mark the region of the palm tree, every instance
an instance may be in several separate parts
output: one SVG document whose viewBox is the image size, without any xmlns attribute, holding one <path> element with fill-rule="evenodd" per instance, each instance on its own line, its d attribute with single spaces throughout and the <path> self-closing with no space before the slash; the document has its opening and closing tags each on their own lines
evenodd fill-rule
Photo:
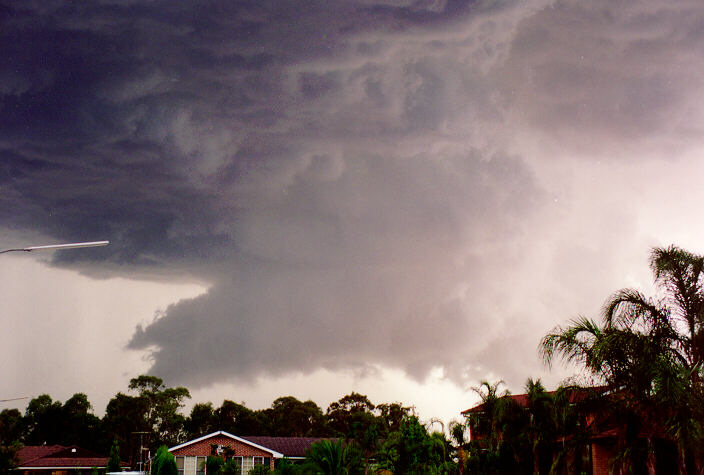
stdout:
<svg viewBox="0 0 704 475">
<path fill-rule="evenodd" d="M 317 469 L 319 473 L 335 475 L 345 473 L 343 462 L 343 449 L 340 441 L 323 440 L 312 445 L 306 455 L 306 459 L 309 464 Z"/>
<path fill-rule="evenodd" d="M 553 402 L 552 397 L 546 390 L 539 379 L 535 381 L 530 377 L 526 383 L 527 405 L 526 409 L 529 416 L 527 431 L 531 446 L 533 462 L 533 471 L 536 475 L 547 470 L 541 470 L 541 467 L 545 466 L 545 462 L 552 459 L 551 447 L 550 446 L 555 434 L 555 425 L 553 417 Z"/>
<path fill-rule="evenodd" d="M 499 420 L 501 399 L 509 394 L 506 389 L 499 395 L 499 387 L 505 383 L 501 380 L 493 384 L 485 380 L 477 387 L 470 388 L 479 395 L 482 402 L 482 411 L 470 414 L 469 419 L 469 426 L 473 428 L 475 433 L 485 437 L 487 442 L 489 451 L 493 452 L 497 451 L 499 439 Z"/>
<path fill-rule="evenodd" d="M 586 449 L 591 434 L 595 431 L 593 415 L 604 409 L 600 393 L 591 388 L 581 388 L 574 386 L 561 386 L 552 394 L 552 406 L 555 435 L 555 441 L 559 443 L 554 454 L 550 473 L 582 473 L 583 469 L 587 462 L 584 460 L 588 453 Z"/>
<path fill-rule="evenodd" d="M 358 474 L 363 472 L 361 455 L 357 449 L 352 445 L 343 446 L 339 439 L 335 441 L 329 440 L 322 440 L 311 445 L 306 455 L 306 464 L 314 474 L 333 475 L 341 475 Z"/>
<path fill-rule="evenodd" d="M 602 313 L 603 325 L 582 317 L 573 321 L 566 327 L 557 327 L 541 340 L 541 353 L 549 365 L 558 354 L 565 360 L 580 364 L 615 391 L 622 391 L 627 410 L 649 418 L 649 425 L 659 424 L 668 429 L 672 438 L 678 442 L 680 454 L 680 469 L 684 471 L 687 454 L 693 454 L 696 458 L 695 466 L 701 465 L 701 445 L 704 416 L 701 403 L 704 392 L 702 385 L 702 363 L 704 355 L 704 258 L 673 246 L 666 248 L 656 248 L 651 252 L 650 266 L 655 278 L 655 283 L 663 297 L 651 300 L 635 289 L 624 289 L 613 294 L 604 305 Z M 632 447 L 622 446 L 623 450 L 632 452 Z"/>
<path fill-rule="evenodd" d="M 481 398 L 482 404 L 476 408 L 477 410 L 469 415 L 468 424 L 471 429 L 470 451 L 472 455 L 469 461 L 471 466 L 479 466 L 483 470 L 490 472 L 503 471 L 511 472 L 516 467 L 520 467 L 524 462 L 523 457 L 525 445 L 524 441 L 525 412 L 510 396 L 507 390 L 500 392 L 499 388 L 503 383 L 503 380 L 492 384 L 487 381 L 482 381 L 480 386 L 472 388 Z"/>
<path fill-rule="evenodd" d="M 451 420 L 448 426 L 450 436 L 457 446 L 458 468 L 459 475 L 463 475 L 466 462 L 466 454 L 464 449 L 466 426 L 460 422 L 455 420 Z"/>
</svg>

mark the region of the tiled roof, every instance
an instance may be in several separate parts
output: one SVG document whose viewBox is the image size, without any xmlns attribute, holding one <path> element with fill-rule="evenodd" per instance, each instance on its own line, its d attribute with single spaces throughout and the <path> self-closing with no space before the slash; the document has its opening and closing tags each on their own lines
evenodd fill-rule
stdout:
<svg viewBox="0 0 704 475">
<path fill-rule="evenodd" d="M 304 457 L 306 452 L 313 443 L 323 440 L 325 438 L 303 437 L 279 437 L 257 436 L 245 436 L 241 438 L 254 443 L 271 449 L 288 457 Z"/>
<path fill-rule="evenodd" d="M 570 402 L 574 403 L 578 401 L 582 401 L 590 391 L 598 393 L 603 393 L 607 391 L 608 387 L 606 386 L 597 386 L 599 387 L 581 388 L 575 387 L 569 394 Z M 501 398 L 510 398 L 522 407 L 528 407 L 528 394 L 517 394 L 513 395 L 502 396 Z M 484 402 L 460 413 L 466 416 L 472 413 L 481 412 L 484 410 Z M 553 395 L 557 392 L 555 391 L 549 391 L 548 394 Z"/>
<path fill-rule="evenodd" d="M 43 457 L 26 464 L 20 464 L 20 467 L 83 467 L 87 468 L 98 467 L 106 467 L 108 458 L 106 457 L 82 458 Z"/>
<path fill-rule="evenodd" d="M 59 445 L 53 445 L 49 446 L 25 446 L 18 452 L 19 466 L 24 468 L 57 467 L 89 468 L 96 467 L 103 467 L 107 466 L 108 457 L 102 457 L 88 450 L 75 446 L 68 447 Z"/>
<path fill-rule="evenodd" d="M 65 448 L 65 447 L 58 445 L 43 445 L 41 446 L 23 446 L 18 452 L 18 458 L 20 462 L 20 466 L 23 466 L 29 462 L 39 458 L 46 457 Z"/>
</svg>

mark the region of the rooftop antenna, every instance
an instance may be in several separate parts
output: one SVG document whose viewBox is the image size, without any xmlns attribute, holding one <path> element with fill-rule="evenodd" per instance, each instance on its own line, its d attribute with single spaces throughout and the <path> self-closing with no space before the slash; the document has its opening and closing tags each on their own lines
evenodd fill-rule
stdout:
<svg viewBox="0 0 704 475">
<path fill-rule="evenodd" d="M 144 473 L 143 466 L 143 454 L 144 450 L 148 450 L 143 447 L 143 435 L 145 434 L 149 434 L 149 432 L 143 431 L 136 431 L 131 433 L 135 434 L 139 434 L 140 436 L 140 444 L 139 455 L 140 459 L 138 463 L 138 467 L 140 472 Z"/>
</svg>

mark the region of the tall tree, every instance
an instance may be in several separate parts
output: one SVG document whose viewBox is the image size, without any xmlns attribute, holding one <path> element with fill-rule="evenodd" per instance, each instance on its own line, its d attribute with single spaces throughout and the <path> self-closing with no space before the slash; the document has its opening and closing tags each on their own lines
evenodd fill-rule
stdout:
<svg viewBox="0 0 704 475">
<path fill-rule="evenodd" d="M 19 442 L 16 441 L 8 445 L 0 444 L 0 473 L 6 474 L 13 473 L 19 462 L 17 455 L 22 446 Z"/>
<path fill-rule="evenodd" d="M 392 403 L 384 403 L 376 405 L 376 411 L 378 414 L 384 428 L 383 434 L 387 434 L 399 430 L 404 417 L 411 415 L 412 407 L 403 406 L 403 404 L 398 402 Z"/>
<path fill-rule="evenodd" d="M 503 397 L 508 395 L 508 391 L 499 392 L 499 387 L 503 384 L 503 380 L 492 384 L 487 381 L 482 381 L 478 387 L 474 387 L 471 389 L 481 397 L 481 410 L 470 414 L 468 419 L 468 423 L 474 434 L 481 434 L 484 439 L 485 447 L 490 453 L 495 453 L 498 449 L 498 444 L 500 440 L 500 423 L 502 411 Z"/>
<path fill-rule="evenodd" d="M 217 423 L 212 402 L 206 403 L 198 403 L 194 405 L 189 416 L 184 422 L 184 429 L 186 434 L 189 439 L 193 439 L 212 432 L 218 428 L 222 428 L 222 430 L 230 431 Z M 232 432 L 236 434 L 238 432 Z"/>
<path fill-rule="evenodd" d="M 549 472 L 553 457 L 552 450 L 552 445 L 555 438 L 555 425 L 553 405 L 553 398 L 546 390 L 539 379 L 535 380 L 529 378 L 525 386 L 527 398 L 526 410 L 528 414 L 528 424 L 526 428 L 527 436 L 530 441 L 533 465 L 533 473 L 537 474 Z"/>
<path fill-rule="evenodd" d="M 620 411 L 621 415 L 632 413 L 638 415 L 643 427 L 659 425 L 667 428 L 679 447 L 681 471 L 685 471 L 686 459 L 695 460 L 691 465 L 702 466 L 702 430 L 704 426 L 704 413 L 702 379 L 704 348 L 704 258 L 671 245 L 667 248 L 656 248 L 651 252 L 650 265 L 660 297 L 652 299 L 633 289 L 623 289 L 612 295 L 604 305 L 601 325 L 591 319 L 579 318 L 566 327 L 557 327 L 542 339 L 541 350 L 548 365 L 558 355 L 568 361 L 582 365 L 597 378 L 622 393 L 626 411 Z M 624 430 L 618 439 L 623 450 L 632 453 L 639 453 L 627 445 L 628 431 Z"/>
<path fill-rule="evenodd" d="M 236 403 L 230 400 L 224 400 L 220 408 L 216 409 L 214 413 L 214 427 L 238 435 L 266 435 L 271 434 L 267 425 L 267 419 L 264 413 L 254 411 L 241 404 Z"/>
<path fill-rule="evenodd" d="M 292 396 L 286 396 L 275 399 L 272 404 L 271 408 L 265 411 L 269 419 L 271 434 L 279 436 L 297 436 L 301 437 L 320 436 L 326 435 L 325 428 L 325 420 L 322 412 L 319 406 L 314 402 L 310 400 L 303 402 Z"/>
<path fill-rule="evenodd" d="M 410 416 L 403 419 L 399 432 L 398 442 L 397 446 L 398 456 L 395 467 L 394 473 L 428 473 L 430 470 L 430 451 L 431 445 L 429 437 L 425 427 L 421 424 L 416 416 Z"/>
<path fill-rule="evenodd" d="M 165 386 L 162 379 L 155 376 L 141 375 L 130 380 L 129 389 L 138 393 L 138 397 L 146 402 L 146 411 L 144 415 L 149 430 L 153 432 L 157 444 L 173 445 L 178 442 L 183 434 L 183 424 L 186 418 L 178 412 L 183 406 L 184 399 L 190 398 L 190 393 L 186 387 L 171 388 Z"/>
<path fill-rule="evenodd" d="M 108 434 L 113 437 L 118 439 L 122 459 L 128 461 L 132 467 L 140 458 L 140 440 L 144 440 L 148 444 L 150 440 L 150 433 L 145 416 L 147 410 L 146 406 L 147 402 L 141 398 L 127 395 L 120 392 L 109 401 L 103 419 L 103 424 Z M 139 431 L 140 437 L 135 436 Z"/>
<path fill-rule="evenodd" d="M 27 432 L 25 443 L 28 445 L 58 444 L 62 435 L 63 421 L 62 404 L 58 401 L 53 401 L 51 397 L 47 394 L 43 394 L 31 399 L 26 409 L 24 418 Z"/>
<path fill-rule="evenodd" d="M 61 440 L 61 445 L 77 445 L 98 452 L 105 452 L 107 443 L 104 439 L 101 420 L 92 413 L 92 406 L 84 393 L 76 393 L 63 404 L 62 411 L 63 426 Z"/>
<path fill-rule="evenodd" d="M 171 388 L 164 386 L 163 381 L 158 377 L 142 375 L 130 381 L 129 389 L 138 395 L 132 396 L 120 392 L 109 401 L 103 421 L 104 428 L 108 436 L 118 439 L 123 460 L 128 460 L 131 466 L 135 466 L 141 457 L 141 443 L 153 451 L 162 444 L 175 445 L 184 437 L 184 425 L 185 418 L 179 411 L 183 405 L 183 400 L 190 397 L 189 391 L 184 387 Z"/>
<path fill-rule="evenodd" d="M 375 419 L 373 412 L 375 407 L 366 396 L 355 392 L 345 396 L 329 405 L 326 413 L 329 426 L 337 435 L 350 438 L 355 438 L 356 433 L 363 433 L 369 425 L 373 423 Z"/>
<path fill-rule="evenodd" d="M 449 422 L 448 428 L 451 439 L 455 442 L 456 446 L 455 450 L 456 450 L 458 462 L 458 471 L 460 475 L 463 475 L 466 464 L 466 454 L 465 450 L 467 426 L 457 420 L 453 420 Z"/>
<path fill-rule="evenodd" d="M 3 409 L 0 413 L 0 445 L 7 446 L 16 441 L 20 441 L 23 437 L 24 427 L 23 418 L 21 412 L 17 409 Z"/>
</svg>

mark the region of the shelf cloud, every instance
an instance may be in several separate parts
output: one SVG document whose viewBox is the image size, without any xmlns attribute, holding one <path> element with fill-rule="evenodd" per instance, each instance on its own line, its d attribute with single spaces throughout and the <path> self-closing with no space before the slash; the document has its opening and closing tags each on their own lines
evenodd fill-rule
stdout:
<svg viewBox="0 0 704 475">
<path fill-rule="evenodd" d="M 696 149 L 704 119 L 700 107 L 704 10 L 695 2 L 629 4 L 606 2 L 364 0 L 312 2 L 231 2 L 21 2 L 2 6 L 0 41 L 0 221 L 6 235 L 28 229 L 61 241 L 109 239 L 112 245 L 88 254 L 57 255 L 54 263 L 97 277 L 140 275 L 148 278 L 205 282 L 209 288 L 202 296 L 178 302 L 136 328 L 127 348 L 150 354 L 153 372 L 170 382 L 194 386 L 312 372 L 318 369 L 368 371 L 378 366 L 401 369 L 420 382 L 437 366 L 456 383 L 494 375 L 516 382 L 538 367 L 534 350 L 542 333 L 623 285 L 620 271 L 634 262 L 644 262 L 648 247 L 659 242 L 637 217 L 636 204 L 624 199 L 633 189 L 623 168 L 645 159 L 644 180 L 655 180 L 665 164 Z"/>
</svg>

